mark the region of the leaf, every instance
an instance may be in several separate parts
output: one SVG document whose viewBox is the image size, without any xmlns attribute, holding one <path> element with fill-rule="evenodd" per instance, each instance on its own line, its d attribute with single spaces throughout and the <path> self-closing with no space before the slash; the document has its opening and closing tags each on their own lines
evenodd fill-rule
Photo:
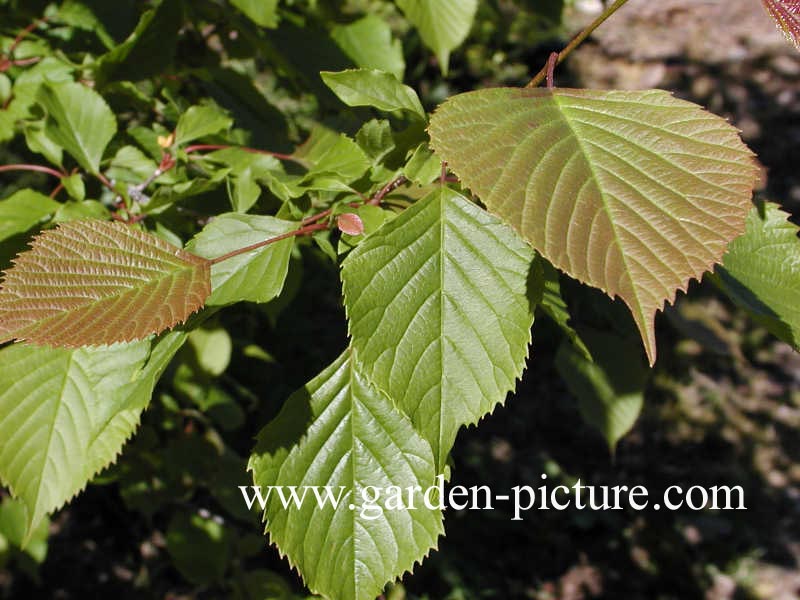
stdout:
<svg viewBox="0 0 800 600">
<path fill-rule="evenodd" d="M 199 367 L 207 374 L 213 377 L 217 377 L 223 373 L 230 364 L 233 346 L 230 336 L 223 327 L 203 327 L 192 330 L 189 334 L 189 344 L 193 350 Z"/>
<path fill-rule="evenodd" d="M 61 183 L 71 198 L 72 198 L 79 202 L 83 201 L 85 197 L 85 186 L 80 173 L 75 173 L 74 175 L 63 177 L 61 179 Z"/>
<path fill-rule="evenodd" d="M 95 64 L 95 73 L 96 87 L 102 88 L 107 82 L 118 79 L 137 81 L 164 73 L 172 62 L 176 51 L 179 30 L 183 25 L 183 3 L 178 0 L 163 0 L 155 9 L 146 11 L 141 16 L 133 32 L 120 44 L 98 58 Z"/>
<path fill-rule="evenodd" d="M 226 168 L 216 170 L 211 173 L 209 177 L 195 177 L 189 180 L 171 186 L 167 185 L 160 186 L 152 196 L 146 205 L 149 213 L 153 213 L 158 210 L 189 197 L 201 195 L 214 190 L 221 186 L 228 177 L 230 170 Z"/>
<path fill-rule="evenodd" d="M 762 0 L 767 11 L 790 42 L 792 42 L 800 51 L 800 0 Z"/>
<path fill-rule="evenodd" d="M 241 148 L 228 148 L 213 152 L 205 156 L 206 160 L 225 164 L 231 168 L 232 180 L 229 194 L 234 211 L 243 213 L 248 211 L 256 202 L 261 194 L 261 188 L 258 184 L 259 180 L 265 182 L 276 195 L 282 194 L 282 189 L 275 190 L 280 184 L 280 179 L 288 178 L 280 162 L 273 156 L 247 151 Z"/>
<path fill-rule="evenodd" d="M 116 120 L 113 113 L 102 97 L 95 91 L 79 83 L 68 82 L 43 84 L 39 89 L 38 100 L 48 113 L 44 132 L 52 141 L 61 146 L 86 170 L 94 174 L 98 173 L 104 150 L 113 137 L 117 130 Z"/>
<path fill-rule="evenodd" d="M 124 181 L 131 184 L 138 184 L 146 180 L 153 175 L 158 166 L 156 162 L 152 160 L 140 150 L 133 146 L 122 146 L 116 153 L 105 172 L 108 177 L 118 181 Z M 159 183 L 174 183 L 174 179 L 170 180 L 171 171 L 169 171 L 158 178 Z"/>
<path fill-rule="evenodd" d="M 442 469 L 460 426 L 475 423 L 505 399 L 524 369 L 534 311 L 526 294 L 528 273 L 534 253 L 509 227 L 451 190 L 443 188 L 426 196 L 363 241 L 342 264 L 342 279 L 352 345 L 364 359 L 363 371 L 409 415 L 418 431 L 432 444 L 438 470 Z"/>
<path fill-rule="evenodd" d="M 98 219 L 105 220 L 110 218 L 110 212 L 102 203 L 96 200 L 85 200 L 83 201 L 69 201 L 61 205 L 53 216 L 52 222 L 57 223 L 89 219 Z"/>
<path fill-rule="evenodd" d="M 16 192 L 11 196 L 0 201 L 0 241 L 5 240 L 15 235 L 24 233 L 43 221 L 62 205 L 58 202 L 42 194 L 31 189 L 23 189 Z"/>
<path fill-rule="evenodd" d="M 728 243 L 743 231 L 757 170 L 750 151 L 742 143 L 736 130 L 722 119 L 660 90 L 620 91 L 521 89 L 499 88 L 458 95 L 445 102 L 432 117 L 429 131 L 434 149 L 492 211 L 508 221 L 553 265 L 579 280 L 621 297 L 631 309 L 652 365 L 656 359 L 653 319 L 657 310 L 721 259 Z"/>
<path fill-rule="evenodd" d="M 279 21 L 279 17 L 277 12 L 278 0 L 231 0 L 231 4 L 244 13 L 248 18 L 261 27 L 272 28 L 277 28 Z"/>
<path fill-rule="evenodd" d="M 400 40 L 393 39 L 391 29 L 386 21 L 375 15 L 368 15 L 356 21 L 345 25 L 336 25 L 331 32 L 331 37 L 347 56 L 359 67 L 378 70 L 393 74 L 398 80 L 402 81 L 405 69 L 405 64 Z"/>
<path fill-rule="evenodd" d="M 315 126 L 309 138 L 300 146 L 296 150 L 293 156 L 309 170 L 307 177 L 313 176 L 328 175 L 335 177 L 346 183 L 354 181 L 363 175 L 370 166 L 371 162 L 362 149 L 351 139 L 344 134 L 339 134 L 322 126 Z"/>
<path fill-rule="evenodd" d="M 570 323 L 571 316 L 568 307 L 561 294 L 561 286 L 558 272 L 548 261 L 540 260 L 543 272 L 543 292 L 539 308 L 557 324 L 573 345 L 575 350 L 585 359 L 591 360 L 591 354 L 578 334 Z"/>
<path fill-rule="evenodd" d="M 106 48 L 110 48 L 114 46 L 114 40 L 101 21 L 88 6 L 79 1 L 66 0 L 59 8 L 54 20 L 68 25 L 75 28 L 95 33 Z"/>
<path fill-rule="evenodd" d="M 350 235 L 344 232 L 340 237 L 337 249 L 338 254 L 342 254 L 352 249 L 377 230 L 387 220 L 393 217 L 394 213 L 388 210 L 373 205 L 363 204 L 354 209 L 355 213 L 361 221 L 363 228 L 363 232 L 357 235 Z"/>
<path fill-rule="evenodd" d="M 215 134 L 228 129 L 232 126 L 233 121 L 220 107 L 210 104 L 190 106 L 182 115 L 177 122 L 175 137 L 175 144 L 182 145 L 199 138 Z"/>
<path fill-rule="evenodd" d="M 790 344 L 796 349 L 800 349 L 800 242 L 797 226 L 788 221 L 788 214 L 772 203 L 767 203 L 759 207 L 753 207 L 748 215 L 745 234 L 730 243 L 721 265 L 717 267 L 715 280 L 736 304 L 748 311 L 754 318 L 780 339 Z"/>
<path fill-rule="evenodd" d="M 382 71 L 363 69 L 355 69 L 336 72 L 324 71 L 319 74 L 327 86 L 348 106 L 370 106 L 386 112 L 406 111 L 424 121 L 426 114 L 415 91 L 411 88 L 403 84 L 393 75 Z"/>
<path fill-rule="evenodd" d="M 0 293 L 0 343 L 15 339 L 63 347 L 109 344 L 143 338 L 176 325 L 200 308 L 210 292 L 210 266 L 208 261 L 179 249 L 160 239 L 123 224 L 92 220 L 66 222 L 34 238 L 31 249 L 19 255 L 6 273 Z"/>
<path fill-rule="evenodd" d="M 63 160 L 63 149 L 46 135 L 44 121 L 38 122 L 27 122 L 24 126 L 24 131 L 26 144 L 31 151 L 39 153 L 56 166 L 61 167 Z"/>
<path fill-rule="evenodd" d="M 356 135 L 356 141 L 359 146 L 372 161 L 373 166 L 379 166 L 382 162 L 396 147 L 392 133 L 391 126 L 388 120 L 382 120 L 372 119 L 364 124 L 359 130 Z"/>
<path fill-rule="evenodd" d="M 2 539 L 6 541 L 29 556 L 37 564 L 41 564 L 46 559 L 48 548 L 49 526 L 49 519 L 42 519 L 34 530 L 28 531 L 27 526 L 27 508 L 22 501 L 6 496 L 0 504 L 0 564 L 2 564 Z"/>
<path fill-rule="evenodd" d="M 438 157 L 431 152 L 426 144 L 419 144 L 406 164 L 403 168 L 403 173 L 409 180 L 422 186 L 427 185 L 434 181 L 436 178 L 441 176 L 442 170 L 442 164 Z"/>
<path fill-rule="evenodd" d="M 64 349 L 30 346 L 21 343 L 0 349 L 0 440 L 0 478 L 26 506 L 28 536 L 47 514 L 60 507 L 81 490 L 94 475 L 115 460 L 125 442 L 136 429 L 142 411 L 149 402 L 156 380 L 185 339 L 184 332 L 171 332 L 152 346 L 150 341 L 142 341 L 101 348 Z"/>
<path fill-rule="evenodd" d="M 224 524 L 213 519 L 196 514 L 189 515 L 183 512 L 178 512 L 171 518 L 166 534 L 167 549 L 175 566 L 188 581 L 197 585 L 208 585 L 223 578 L 230 559 L 232 542 L 231 533 Z"/>
<path fill-rule="evenodd" d="M 312 592 L 340 600 L 373 600 L 381 591 L 385 584 L 410 569 L 434 547 L 443 531 L 441 512 L 426 507 L 418 495 L 414 510 L 368 510 L 361 491 L 371 485 L 385 493 L 389 486 L 428 488 L 435 483 L 436 472 L 430 446 L 414 430 L 408 418 L 394 408 L 391 400 L 371 384 L 359 368 L 354 351 L 346 351 L 317 377 L 287 400 L 279 415 L 259 433 L 248 467 L 253 473 L 253 481 L 265 494 L 268 486 L 330 486 L 334 494 L 351 492 L 334 509 L 329 502 L 319 506 L 310 496 L 299 506 L 282 507 L 276 494 L 271 494 L 263 516 L 270 539 L 299 571 Z"/>
<path fill-rule="evenodd" d="M 474 20 L 478 5 L 478 0 L 461 0 L 457 2 L 450 0 L 396 0 L 397 5 L 401 8 L 406 17 L 419 31 L 421 38 L 427 47 L 434 51 L 438 59 L 442 73 L 447 75 L 450 52 L 464 41 L 469 33 Z"/>
<path fill-rule="evenodd" d="M 276 297 L 282 290 L 293 245 L 293 239 L 288 238 L 213 265 L 211 269 L 212 295 L 207 300 L 207 305 L 223 305 L 241 301 L 266 302 Z M 229 252 L 297 229 L 297 224 L 272 217 L 226 213 L 218 216 L 187 244 L 187 250 L 206 258 L 216 258 Z"/>
<path fill-rule="evenodd" d="M 572 343 L 565 341 L 561 343 L 555 359 L 556 368 L 572 394 L 577 397 L 580 412 L 585 421 L 599 431 L 605 439 L 612 454 L 618 442 L 632 427 L 641 412 L 644 398 L 643 393 L 648 375 L 648 371 L 641 359 L 638 347 L 630 341 L 624 340 L 618 336 L 596 331 L 582 331 L 582 337 L 592 351 L 592 357 L 587 357 Z"/>
<path fill-rule="evenodd" d="M 337 227 L 344 233 L 353 236 L 357 236 L 363 234 L 365 229 L 364 224 L 358 214 L 352 213 L 342 213 L 337 218 Z"/>
</svg>

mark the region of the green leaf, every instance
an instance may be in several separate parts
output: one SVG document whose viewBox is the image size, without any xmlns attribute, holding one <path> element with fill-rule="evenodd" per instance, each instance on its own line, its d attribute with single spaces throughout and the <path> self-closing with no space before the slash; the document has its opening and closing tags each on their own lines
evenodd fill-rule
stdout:
<svg viewBox="0 0 800 600">
<path fill-rule="evenodd" d="M 166 535 L 167 549 L 175 566 L 188 581 L 197 585 L 208 585 L 223 578 L 230 559 L 232 541 L 230 533 L 224 524 L 213 519 L 196 514 L 189 515 L 181 512 L 174 515 L 169 524 Z"/>
<path fill-rule="evenodd" d="M 48 519 L 43 518 L 33 530 L 29 531 L 27 527 L 27 508 L 23 501 L 10 497 L 5 497 L 0 505 L 0 538 L 30 556 L 36 564 L 41 564 L 45 559 L 48 551 L 49 523 Z M 2 543 L 0 543 L 0 565 L 2 562 Z"/>
<path fill-rule="evenodd" d="M 115 460 L 125 442 L 136 429 L 142 411 L 148 403 L 156 380 L 185 339 L 184 332 L 172 332 L 154 344 L 144 341 L 101 348 L 68 349 L 30 346 L 22 344 L 7 346 L 0 351 L 0 440 L 0 478 L 25 505 L 28 536 L 48 513 L 60 507 L 81 490 L 94 475 Z"/>
<path fill-rule="evenodd" d="M 51 163 L 59 167 L 62 167 L 63 155 L 62 147 L 49 138 L 45 131 L 45 127 L 44 122 L 39 122 L 33 123 L 27 122 L 24 127 L 25 138 L 26 144 L 31 151 L 39 153 L 43 156 Z"/>
<path fill-rule="evenodd" d="M 757 170 L 750 151 L 743 145 L 735 128 L 700 107 L 657 90 L 619 91 L 523 89 L 497 88 L 459 95 L 443 103 L 432 117 L 429 131 L 434 149 L 467 186 L 479 196 L 489 209 L 508 221 L 553 265 L 579 280 L 599 288 L 612 297 L 619 295 L 632 310 L 651 363 L 656 359 L 654 322 L 656 311 L 721 259 L 728 243 L 743 231 Z"/>
<path fill-rule="evenodd" d="M 178 32 L 183 25 L 183 2 L 176 0 L 164 0 L 154 9 L 143 12 L 134 30 L 124 41 L 105 54 L 99 57 L 95 64 L 95 78 L 98 89 L 113 79 L 122 79 L 130 81 L 136 81 L 164 73 L 173 61 L 178 39 Z"/>
<path fill-rule="evenodd" d="M 426 144 L 419 144 L 406 164 L 403 168 L 403 173 L 409 180 L 422 186 L 427 185 L 434 181 L 436 178 L 441 176 L 442 168 L 442 164 L 439 158 L 430 151 Z"/>
<path fill-rule="evenodd" d="M 133 185 L 137 185 L 153 176 L 158 166 L 156 162 L 151 159 L 135 146 L 122 146 L 111 160 L 105 174 L 116 181 L 123 181 Z M 158 177 L 158 182 L 162 184 L 174 183 L 174 177 L 171 170 Z"/>
<path fill-rule="evenodd" d="M 46 219 L 61 206 L 58 202 L 42 194 L 31 189 L 23 189 L 16 192 L 11 196 L 0 201 L 0 241 L 7 239 L 15 235 L 26 232 Z"/>
<path fill-rule="evenodd" d="M 198 366 L 206 373 L 214 378 L 221 375 L 227 368 L 230 363 L 233 345 L 230 336 L 223 327 L 204 327 L 192 330 L 189 334 L 189 343 L 195 354 Z"/>
<path fill-rule="evenodd" d="M 85 196 L 85 186 L 80 173 L 76 173 L 70 176 L 61 178 L 61 182 L 70 197 L 80 202 L 84 200 Z"/>
<path fill-rule="evenodd" d="M 12 111 L 0 108 L 0 143 L 4 143 L 12 139 L 16 133 L 16 128 L 17 116 Z"/>
<path fill-rule="evenodd" d="M 356 141 L 359 146 L 372 160 L 374 166 L 380 165 L 383 160 L 396 148 L 390 124 L 388 120 L 382 120 L 372 119 L 364 124 L 359 130 L 356 135 Z"/>
<path fill-rule="evenodd" d="M 796 349 L 800 349 L 800 242 L 797 226 L 787 220 L 789 215 L 773 203 L 767 203 L 759 207 L 753 207 L 748 215 L 745 234 L 730 243 L 721 265 L 717 267 L 715 279 L 736 304 L 748 311 L 754 318 L 780 339 L 790 344 Z"/>
<path fill-rule="evenodd" d="M 209 177 L 195 177 L 189 180 L 173 185 L 161 185 L 152 196 L 146 205 L 149 213 L 153 213 L 158 210 L 182 200 L 193 196 L 197 196 L 214 190 L 220 187 L 227 179 L 231 170 L 226 168 L 213 171 Z"/>
<path fill-rule="evenodd" d="M 450 189 L 443 188 L 420 200 L 362 242 L 342 264 L 342 277 L 352 345 L 364 359 L 364 372 L 409 415 L 418 431 L 432 444 L 438 470 L 443 468 L 460 426 L 475 423 L 503 400 L 522 373 L 527 354 L 534 309 L 527 295 L 527 278 L 534 252 L 507 226 Z"/>
<path fill-rule="evenodd" d="M 241 301 L 266 302 L 276 297 L 282 290 L 293 245 L 293 238 L 288 238 L 213 265 L 211 269 L 212 295 L 207 300 L 207 305 L 223 305 Z M 209 259 L 219 257 L 229 252 L 297 229 L 297 223 L 277 219 L 273 217 L 227 213 L 218 216 L 187 244 L 187 250 Z"/>
<path fill-rule="evenodd" d="M 593 358 L 588 358 L 574 345 L 566 340 L 560 345 L 555 362 L 558 371 L 571 393 L 577 397 L 580 411 L 585 421 L 598 430 L 604 437 L 612 454 L 619 439 L 631 429 L 642 409 L 644 388 L 648 377 L 648 371 L 641 358 L 638 345 L 630 340 L 623 340 L 619 336 L 595 331 L 583 331 L 582 336 L 591 350 Z"/>
<path fill-rule="evenodd" d="M 205 159 L 209 161 L 223 163 L 231 168 L 232 179 L 229 193 L 234 211 L 243 213 L 248 211 L 256 202 L 261 194 L 261 188 L 257 182 L 264 181 L 276 195 L 283 200 L 288 199 L 283 196 L 283 189 L 278 189 L 277 194 L 273 189 L 280 185 L 281 180 L 288 178 L 279 160 L 267 154 L 251 152 L 241 148 L 228 148 L 205 155 Z"/>
<path fill-rule="evenodd" d="M 43 84 L 39 89 L 38 100 L 48 113 L 45 128 L 46 135 L 54 142 L 62 146 L 85 170 L 97 174 L 104 150 L 117 131 L 117 124 L 113 113 L 102 97 L 97 92 L 79 83 L 68 82 Z"/>
<path fill-rule="evenodd" d="M 66 0 L 59 8 L 53 20 L 60 22 L 75 28 L 95 33 L 99 39 L 107 49 L 114 46 L 114 40 L 104 26 L 102 22 L 87 5 L 80 1 Z"/>
<path fill-rule="evenodd" d="M 312 591 L 337 600 L 373 600 L 387 583 L 401 575 L 434 548 L 443 529 L 441 511 L 428 509 L 417 494 L 415 510 L 389 509 L 379 511 L 363 501 L 363 490 L 371 485 L 385 493 L 390 486 L 427 488 L 435 483 L 436 472 L 430 446 L 415 431 L 407 417 L 394 408 L 391 400 L 369 382 L 359 368 L 354 351 L 346 351 L 317 377 L 289 398 L 278 416 L 259 433 L 256 446 L 249 462 L 255 484 L 266 494 L 267 486 L 330 486 L 335 496 L 342 490 L 342 498 L 336 509 L 329 502 L 319 506 L 310 496 L 299 506 L 283 507 L 276 493 L 270 494 L 264 516 L 269 537 L 297 568 Z"/>
<path fill-rule="evenodd" d="M 340 134 L 319 125 L 314 127 L 309 138 L 300 146 L 296 150 L 293 156 L 310 171 L 306 177 L 329 175 L 347 183 L 354 181 L 363 175 L 371 165 L 371 161 L 360 147 L 351 139 L 344 134 Z"/>
<path fill-rule="evenodd" d="M 209 104 L 190 106 L 181 116 L 178 121 L 175 134 L 175 144 L 182 145 L 199 138 L 215 134 L 228 129 L 232 126 L 233 121 L 224 110 L 215 105 Z"/>
<path fill-rule="evenodd" d="M 179 249 L 160 239 L 120 223 L 87 220 L 64 223 L 34 238 L 30 249 L 20 254 L 6 273 L 0 293 L 0 343 L 15 339 L 63 347 L 109 344 L 143 338 L 176 325 L 200 308 L 210 293 L 210 265 L 208 261 Z"/>
<path fill-rule="evenodd" d="M 800 1 L 796 0 L 762 0 L 767 11 L 790 42 L 792 42 L 800 51 Z"/>
<path fill-rule="evenodd" d="M 53 216 L 52 221 L 55 223 L 89 219 L 100 219 L 105 220 L 110 217 L 110 212 L 102 203 L 96 200 L 85 200 L 83 201 L 69 201 L 61 205 Z"/>
<path fill-rule="evenodd" d="M 474 20 L 478 5 L 478 0 L 460 0 L 456 2 L 449 0 L 396 0 L 397 5 L 401 8 L 406 17 L 418 30 L 425 45 L 435 53 L 439 61 L 442 73 L 447 75 L 450 52 L 464 41 L 469 33 Z"/>
<path fill-rule="evenodd" d="M 405 64 L 400 40 L 393 39 L 391 29 L 386 21 L 375 15 L 368 15 L 354 22 L 344 25 L 336 25 L 331 32 L 331 36 L 344 53 L 359 67 L 378 70 L 393 74 L 398 80 L 402 81 L 405 69 Z"/>
<path fill-rule="evenodd" d="M 244 13 L 248 18 L 261 27 L 270 28 L 277 28 L 279 21 L 279 16 L 277 10 L 279 0 L 231 0 L 231 4 Z"/>
<path fill-rule="evenodd" d="M 354 69 L 337 72 L 324 71 L 319 74 L 327 86 L 348 106 L 369 106 L 384 111 L 391 112 L 406 111 L 424 121 L 426 114 L 415 91 L 411 88 L 401 83 L 394 75 L 382 71 L 365 69 Z"/>
<path fill-rule="evenodd" d="M 4 73 L 0 73 L 0 105 L 4 106 L 12 97 L 12 83 L 8 76 Z"/>
<path fill-rule="evenodd" d="M 585 359 L 591 360 L 591 354 L 581 338 L 570 323 L 571 316 L 568 307 L 561 294 L 560 280 L 558 271 L 548 262 L 540 259 L 544 283 L 542 299 L 538 307 L 557 324 L 573 345 L 575 350 Z"/>
</svg>

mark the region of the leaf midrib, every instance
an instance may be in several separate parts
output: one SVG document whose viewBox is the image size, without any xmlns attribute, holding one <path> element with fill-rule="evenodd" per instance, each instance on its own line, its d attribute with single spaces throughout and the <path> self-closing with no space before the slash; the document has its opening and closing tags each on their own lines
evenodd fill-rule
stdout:
<svg viewBox="0 0 800 600">
<path fill-rule="evenodd" d="M 647 323 L 647 315 L 643 314 L 642 304 L 637 287 L 633 281 L 629 264 L 625 254 L 620 248 L 620 237 L 617 225 L 611 215 L 605 192 L 598 183 L 598 177 L 593 164 L 589 157 L 590 156 L 581 138 L 577 133 L 571 121 L 568 111 L 569 105 L 565 108 L 560 99 L 558 94 L 555 90 L 552 94 L 553 100 L 563 117 L 564 122 L 573 138 L 592 177 L 594 186 L 597 190 L 602 203 L 602 210 L 609 222 L 614 235 L 614 243 L 624 265 L 625 273 L 636 301 L 635 309 L 643 323 Z M 650 347 L 650 341 L 643 338 L 646 346 Z"/>
</svg>

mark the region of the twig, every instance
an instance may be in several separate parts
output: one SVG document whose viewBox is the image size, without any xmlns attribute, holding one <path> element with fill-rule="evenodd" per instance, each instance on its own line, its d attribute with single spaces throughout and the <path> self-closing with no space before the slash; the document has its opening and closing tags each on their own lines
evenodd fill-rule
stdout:
<svg viewBox="0 0 800 600">
<path fill-rule="evenodd" d="M 547 77 L 548 71 L 555 67 L 555 65 L 559 64 L 592 33 L 615 12 L 625 4 L 628 0 L 617 0 L 600 15 L 573 39 L 569 43 L 558 55 L 554 65 L 550 68 L 550 58 L 546 65 L 533 77 L 526 87 L 536 87 Z"/>
<path fill-rule="evenodd" d="M 60 178 L 67 176 L 67 173 L 63 173 L 51 168 L 44 166 L 29 164 L 12 164 L 10 165 L 4 165 L 0 166 L 0 172 L 15 171 L 32 171 L 45 173 L 55 177 Z"/>
<path fill-rule="evenodd" d="M 9 48 L 7 55 L 11 56 L 19 45 L 27 35 L 29 35 L 39 24 L 47 21 L 49 17 L 44 17 L 36 20 L 21 31 L 16 37 Z"/>
<path fill-rule="evenodd" d="M 408 182 L 408 179 L 402 175 L 387 184 L 370 199 L 365 204 L 376 206 L 380 205 L 384 197 L 400 186 Z"/>
<path fill-rule="evenodd" d="M 307 217 L 300 222 L 300 227 L 296 230 L 240 248 L 210 260 L 212 265 L 265 246 L 288 238 L 306 235 L 318 231 L 330 229 L 332 225 L 331 220 L 323 223 L 318 222 L 332 215 L 333 208 L 329 208 L 314 215 Z M 350 207 L 356 208 L 364 204 L 371 205 L 379 205 L 383 199 L 396 188 L 408 182 L 406 176 L 400 176 L 385 185 L 371 198 L 364 203 L 354 202 L 349 203 Z"/>
<path fill-rule="evenodd" d="M 239 255 L 247 253 L 251 251 L 256 250 L 273 243 L 293 237 L 307 235 L 316 231 L 328 229 L 331 226 L 327 223 L 315 223 L 303 226 L 296 230 L 265 240 L 237 249 L 216 258 L 210 260 L 210 264 L 214 265 Z"/>
</svg>

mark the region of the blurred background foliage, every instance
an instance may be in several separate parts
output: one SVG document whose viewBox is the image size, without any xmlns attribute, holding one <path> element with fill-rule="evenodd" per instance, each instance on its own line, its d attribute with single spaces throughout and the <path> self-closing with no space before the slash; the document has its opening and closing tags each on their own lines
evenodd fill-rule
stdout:
<svg viewBox="0 0 800 600">
<path fill-rule="evenodd" d="M 748 510 L 740 512 L 567 511 L 529 513 L 524 521 L 511 521 L 510 509 L 446 513 L 447 537 L 417 571 L 386 592 L 386 598 L 520 598 L 576 600 L 586 598 L 796 598 L 800 593 L 800 444 L 800 358 L 752 323 L 705 281 L 659 318 L 659 363 L 647 382 L 643 414 L 612 456 L 603 437 L 583 420 L 579 403 L 570 395 L 556 368 L 562 333 L 542 315 L 537 316 L 529 368 L 515 395 L 476 428 L 461 432 L 453 456 L 453 484 L 488 484 L 496 493 L 519 484 L 536 484 L 544 472 L 552 484 L 645 485 L 653 496 L 671 485 L 742 485 Z M 302 583 L 260 534 L 259 515 L 246 510 L 236 486 L 250 484 L 243 470 L 255 432 L 277 412 L 284 400 L 338 355 L 347 340 L 337 268 L 320 246 L 308 243 L 295 251 L 283 295 L 267 305 L 244 305 L 220 313 L 193 334 L 163 378 L 140 427 L 117 464 L 104 473 L 21 549 L 14 502 L 0 489 L 0 595 L 4 598 L 235 598 L 257 600 L 305 598 Z M 170 29 L 170 14 L 163 14 L 164 31 L 137 47 L 138 54 L 106 71 L 113 111 L 146 122 L 152 97 L 166 126 L 201 98 L 211 98 L 234 116 L 236 142 L 286 152 L 305 139 L 316 121 L 353 134 L 371 114 L 367 109 L 346 109 L 321 82 L 318 71 L 348 68 L 357 60 L 377 60 L 418 91 L 428 111 L 452 94 L 491 85 L 524 85 L 578 25 L 594 15 L 600 2 L 557 0 L 487 0 L 480 3 L 470 36 L 451 56 L 448 76 L 393 3 L 383 0 L 281 0 L 276 28 L 259 28 L 223 0 L 184 1 L 181 28 Z M 795 56 L 747 43 L 738 58 L 706 62 L 681 49 L 645 59 L 591 42 L 558 72 L 558 85 L 658 85 L 705 104 L 738 124 L 769 170 L 763 186 L 790 209 L 800 200 L 796 179 L 800 66 Z M 81 7 L 89 7 L 102 27 L 102 35 L 74 25 L 51 31 L 65 54 L 81 48 L 102 52 L 103 35 L 113 44 L 123 41 L 150 2 L 86 0 L 72 3 L 75 24 L 81 22 Z M 577 327 L 636 335 L 625 310 L 599 293 L 562 279 Z M 0 0 L 0 39 L 6 49 L 19 31 L 54 7 L 40 0 Z M 0 176 L 0 197 L 26 186 L 47 189 L 44 175 Z M 0 147 L 0 163 L 38 162 L 18 139 Z M 365 54 L 361 43 L 377 20 L 388 25 L 391 40 L 365 38 L 382 52 Z M 649 11 L 650 26 L 669 38 L 673 15 Z M 191 210 L 227 202 L 225 189 L 198 196 Z M 4 244 L 0 256 L 3 269 L 24 240 Z M 29 57 L 41 50 L 34 35 L 18 50 Z M 642 22 L 618 19 L 623 36 Z M 176 212 L 172 224 L 179 233 L 186 213 Z M 671 0 L 659 4 L 678 6 L 692 19 L 691 7 Z M 141 79 L 136 91 L 116 80 Z"/>
</svg>

